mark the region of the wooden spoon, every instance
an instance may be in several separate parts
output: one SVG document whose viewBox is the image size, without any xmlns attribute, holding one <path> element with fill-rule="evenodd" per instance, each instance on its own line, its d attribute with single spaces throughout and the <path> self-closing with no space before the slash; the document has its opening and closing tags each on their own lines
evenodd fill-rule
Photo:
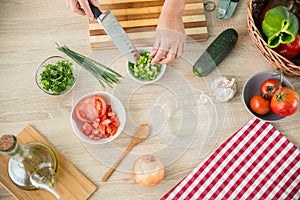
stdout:
<svg viewBox="0 0 300 200">
<path fill-rule="evenodd" d="M 132 149 L 135 146 L 139 143 L 143 141 L 149 136 L 150 130 L 150 126 L 147 124 L 140 124 L 136 129 L 134 133 L 131 141 L 127 148 L 125 150 L 120 157 L 115 163 L 103 177 L 102 180 L 104 182 L 108 180 L 108 179 L 118 166 L 121 162 L 127 155 Z"/>
</svg>

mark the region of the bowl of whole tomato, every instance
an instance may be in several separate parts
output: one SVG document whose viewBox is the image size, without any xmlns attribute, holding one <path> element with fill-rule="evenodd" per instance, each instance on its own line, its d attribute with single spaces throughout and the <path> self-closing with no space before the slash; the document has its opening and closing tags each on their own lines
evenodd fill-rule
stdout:
<svg viewBox="0 0 300 200">
<path fill-rule="evenodd" d="M 95 92 L 84 95 L 76 101 L 72 109 L 71 116 L 71 124 L 73 129 L 75 133 L 79 138 L 85 142 L 93 144 L 104 144 L 109 142 L 115 139 L 122 131 L 125 125 L 126 119 L 126 115 L 124 107 L 120 101 L 116 97 L 109 93 L 103 92 Z"/>
<path fill-rule="evenodd" d="M 299 106 L 299 95 L 289 80 L 280 74 L 275 74 L 271 72 L 261 72 L 254 75 L 246 81 L 243 87 L 242 94 L 243 103 L 248 111 L 254 116 L 265 121 L 274 122 L 282 119 L 286 117 L 294 114 L 297 110 Z"/>
</svg>

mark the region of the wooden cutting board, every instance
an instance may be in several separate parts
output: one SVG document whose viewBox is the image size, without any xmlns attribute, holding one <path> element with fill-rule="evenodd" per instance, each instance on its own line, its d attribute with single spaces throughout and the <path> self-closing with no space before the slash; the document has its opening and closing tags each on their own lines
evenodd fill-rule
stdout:
<svg viewBox="0 0 300 200">
<path fill-rule="evenodd" d="M 163 6 L 164 0 L 100 0 L 100 9 L 103 13 L 107 10 L 111 10 L 135 45 L 144 44 L 152 45 L 155 37 L 155 30 L 159 16 Z M 187 36 L 197 41 L 202 41 L 208 39 L 208 32 L 206 24 L 205 10 L 204 9 L 203 0 L 187 0 L 183 17 L 185 29 Z M 104 46 L 108 47 L 114 45 L 99 23 L 95 20 L 89 22 L 90 44 L 92 48 L 99 48 Z"/>
<path fill-rule="evenodd" d="M 30 125 L 26 126 L 17 136 L 18 141 L 22 144 L 33 142 L 37 141 L 48 145 L 55 153 L 58 158 L 59 162 L 59 169 L 56 188 L 61 197 L 61 200 L 82 199 L 87 199 L 96 191 L 97 187 L 70 162 L 63 154 L 44 137 L 35 129 Z M 0 181 L 1 185 L 9 191 L 16 199 L 25 200 L 39 200 L 43 199 L 47 200 L 56 199 L 53 195 L 46 191 L 39 190 L 35 190 L 29 191 L 21 189 L 15 185 L 13 183 L 8 176 L 7 170 L 7 166 L 9 157 L 1 153 L 0 154 Z"/>
</svg>

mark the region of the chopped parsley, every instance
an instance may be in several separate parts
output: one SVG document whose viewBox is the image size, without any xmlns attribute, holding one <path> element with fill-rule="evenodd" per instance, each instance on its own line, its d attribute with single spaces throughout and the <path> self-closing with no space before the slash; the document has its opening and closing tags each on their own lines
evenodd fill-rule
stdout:
<svg viewBox="0 0 300 200">
<path fill-rule="evenodd" d="M 41 73 L 40 76 L 43 89 L 54 94 L 60 94 L 65 92 L 71 87 L 72 87 L 75 81 L 75 78 L 73 70 L 73 64 L 67 60 L 61 60 L 54 64 L 47 64 L 43 65 L 44 69 Z"/>
</svg>

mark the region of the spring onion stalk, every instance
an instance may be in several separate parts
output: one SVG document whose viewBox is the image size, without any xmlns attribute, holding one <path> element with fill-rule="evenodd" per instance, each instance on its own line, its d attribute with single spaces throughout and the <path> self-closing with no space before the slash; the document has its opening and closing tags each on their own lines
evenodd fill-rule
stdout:
<svg viewBox="0 0 300 200">
<path fill-rule="evenodd" d="M 57 43 L 57 49 L 62 52 L 66 54 L 68 56 L 74 61 L 82 67 L 91 73 L 99 81 L 100 85 L 104 88 L 106 88 L 106 86 L 113 87 L 111 86 L 115 83 L 119 83 L 121 78 L 122 78 L 122 75 L 106 66 L 92 59 L 78 53 L 68 48 L 66 45 L 60 46 Z"/>
</svg>

